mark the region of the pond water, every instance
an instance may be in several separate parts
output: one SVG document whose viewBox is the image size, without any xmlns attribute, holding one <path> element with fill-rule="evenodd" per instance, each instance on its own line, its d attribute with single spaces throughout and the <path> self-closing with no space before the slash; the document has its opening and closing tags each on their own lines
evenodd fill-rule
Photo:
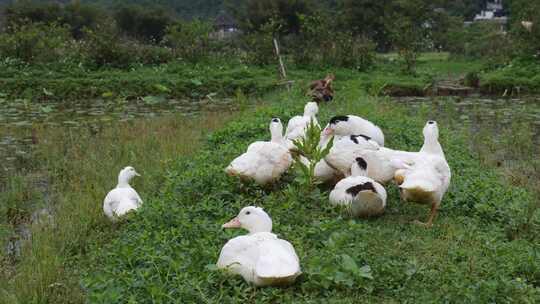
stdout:
<svg viewBox="0 0 540 304">
<path fill-rule="evenodd" d="M 232 104 L 230 99 L 198 101 L 188 100 L 168 100 L 155 98 L 149 99 L 115 101 L 111 100 L 85 100 L 81 101 L 36 103 L 25 100 L 4 101 L 0 100 L 0 172 L 5 173 L 16 168 L 15 163 L 18 157 L 24 156 L 33 140 L 30 131 L 33 125 L 40 124 L 70 128 L 89 128 L 117 121 L 126 121 L 143 118 L 148 119 L 158 116 L 171 113 L 179 113 L 186 116 L 197 115 L 203 111 L 217 111 L 224 108 L 230 108 Z M 471 133 L 487 132 L 496 137 L 515 122 L 525 123 L 532 133 L 534 142 L 540 146 L 540 97 L 530 97 L 515 99 L 472 97 L 461 98 L 451 97 L 404 97 L 391 99 L 396 103 L 405 104 L 412 115 L 419 110 L 427 107 L 433 119 L 463 124 L 469 128 Z"/>
<path fill-rule="evenodd" d="M 17 168 L 16 161 L 27 153 L 34 140 L 31 135 L 33 126 L 38 125 L 56 126 L 66 128 L 90 128 L 114 122 L 120 122 L 138 119 L 151 119 L 158 116 L 173 113 L 189 116 L 197 115 L 204 111 L 216 111 L 226 108 L 230 108 L 232 104 L 230 99 L 198 101 L 190 100 L 168 100 L 156 98 L 151 99 L 129 100 L 116 101 L 110 100 L 88 100 L 78 101 L 37 103 L 22 99 L 10 101 L 0 100 L 0 174 L 4 174 Z"/>
<path fill-rule="evenodd" d="M 424 98 L 418 97 L 405 97 L 401 98 L 394 98 L 393 101 L 402 104 L 406 104 L 411 114 L 419 110 L 424 107 L 429 106 L 429 111 L 432 119 L 444 121 L 449 121 L 466 126 L 472 135 L 482 134 L 486 134 L 494 137 L 495 139 L 509 129 L 515 124 L 518 123 L 527 128 L 532 134 L 532 139 L 536 145 L 540 145 L 540 97 L 527 97 L 516 99 L 472 97 L 459 98 L 455 97 L 428 97 Z"/>
</svg>

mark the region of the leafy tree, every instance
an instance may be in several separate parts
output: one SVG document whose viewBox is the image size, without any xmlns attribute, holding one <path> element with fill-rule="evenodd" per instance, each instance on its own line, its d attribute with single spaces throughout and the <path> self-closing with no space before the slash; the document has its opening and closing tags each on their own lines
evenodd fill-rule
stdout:
<svg viewBox="0 0 540 304">
<path fill-rule="evenodd" d="M 385 21 L 384 17 L 386 12 L 386 8 L 391 2 L 391 0 L 341 0 L 338 7 L 340 13 L 336 15 L 342 16 L 340 22 L 342 27 L 353 31 L 355 34 L 364 36 L 376 42 L 377 46 L 380 51 L 385 51 L 389 49 L 391 42 L 389 38 L 389 34 L 385 26 Z"/>
<path fill-rule="evenodd" d="M 515 50 L 518 55 L 527 58 L 535 58 L 540 62 L 540 2 L 536 1 L 535 2 L 520 0 L 512 0 L 509 6 L 511 17 L 510 21 L 511 27 L 511 34 L 515 42 Z M 524 23 L 530 23 L 531 27 L 527 28 Z"/>
<path fill-rule="evenodd" d="M 69 47 L 69 31 L 67 27 L 58 25 L 54 23 L 48 24 L 36 22 L 18 25 L 19 24 L 11 24 L 8 28 L 7 32 L 0 34 L 0 53 L 2 57 L 16 58 L 29 63 L 40 63 L 58 60 L 64 57 L 65 49 Z"/>
<path fill-rule="evenodd" d="M 229 8 L 240 22 L 240 26 L 247 32 L 259 31 L 264 26 L 271 20 L 277 21 L 281 24 L 280 31 L 283 34 L 298 33 L 300 29 L 300 15 L 309 15 L 313 10 L 313 3 L 309 0 L 246 0 L 243 2 L 234 2 L 234 5 L 229 4 Z"/>
<path fill-rule="evenodd" d="M 83 4 L 77 0 L 63 6 L 57 3 L 27 1 L 18 1 L 8 6 L 5 11 L 6 24 L 22 25 L 28 23 L 35 23 L 50 24 L 54 23 L 67 26 L 70 30 L 73 37 L 78 39 L 82 37 L 83 27 L 95 28 L 98 23 L 102 22 L 106 18 L 107 14 L 102 8 L 91 4 Z"/>
<path fill-rule="evenodd" d="M 426 45 L 426 41 L 429 37 L 429 32 L 431 24 L 431 9 L 427 0 L 394 0 L 387 8 L 387 13 L 385 23 L 386 28 L 390 35 L 392 43 L 405 63 L 404 70 L 409 73 L 414 73 L 416 65 L 417 55 Z"/>
<path fill-rule="evenodd" d="M 155 6 L 151 7 L 145 7 L 138 5 L 122 5 L 115 10 L 114 14 L 114 18 L 120 30 L 129 36 L 148 42 L 160 42 L 165 35 L 167 27 L 172 24 L 173 20 L 171 16 L 164 8 Z"/>
<path fill-rule="evenodd" d="M 212 26 L 207 22 L 197 20 L 189 22 L 180 22 L 167 28 L 167 33 L 164 39 L 165 44 L 173 48 L 176 55 L 184 59 L 192 61 L 206 57 L 210 50 L 210 34 L 212 30 Z"/>
</svg>

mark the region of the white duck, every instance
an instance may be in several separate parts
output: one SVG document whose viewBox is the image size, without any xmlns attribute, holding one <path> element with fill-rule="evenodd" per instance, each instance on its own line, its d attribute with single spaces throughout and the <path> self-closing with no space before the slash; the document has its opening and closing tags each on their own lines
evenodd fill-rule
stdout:
<svg viewBox="0 0 540 304">
<path fill-rule="evenodd" d="M 327 135 L 347 136 L 352 135 L 362 134 L 368 136 L 376 142 L 381 146 L 384 146 L 384 135 L 381 129 L 377 126 L 371 122 L 360 117 L 352 115 L 348 115 L 344 116 L 334 116 L 326 127 L 323 132 Z"/>
<path fill-rule="evenodd" d="M 116 187 L 107 194 L 104 200 L 103 207 L 104 213 L 113 221 L 132 210 L 135 210 L 141 206 L 143 202 L 137 192 L 130 186 L 129 181 L 136 176 L 140 176 L 133 167 L 129 166 L 121 170 L 118 177 L 118 183 Z"/>
<path fill-rule="evenodd" d="M 352 175 L 338 182 L 330 194 L 329 199 L 332 205 L 336 206 L 340 205 L 347 206 L 351 211 L 354 216 L 366 217 L 379 215 L 383 213 L 386 205 L 387 193 L 383 186 L 372 179 L 365 176 L 367 165 L 366 161 L 359 156 L 353 164 L 351 168 Z"/>
<path fill-rule="evenodd" d="M 396 171 L 395 175 L 395 179 L 400 188 L 401 196 L 404 201 L 407 201 L 431 205 L 431 209 L 428 221 L 424 223 L 416 221 L 416 223 L 427 227 L 431 227 L 443 197 L 450 185 L 451 171 L 446 159 L 442 148 L 438 140 L 439 134 L 437 123 L 434 121 L 428 121 L 423 130 L 425 140 L 422 148 L 414 160 L 409 162 L 398 159 L 395 163 L 401 163 L 401 169 Z"/>
<path fill-rule="evenodd" d="M 292 156 L 284 143 L 283 132 L 283 127 L 281 121 L 277 118 L 273 118 L 270 123 L 271 141 L 267 142 L 260 141 L 250 144 L 246 152 L 233 160 L 225 170 L 230 176 L 238 176 L 242 179 L 252 179 L 262 185 L 270 183 L 277 180 L 292 165 Z"/>
<path fill-rule="evenodd" d="M 362 155 L 364 150 L 375 150 L 379 149 L 379 145 L 369 137 L 364 135 L 348 135 L 350 136 L 334 137 L 333 145 L 328 154 L 324 159 L 329 166 L 340 173 L 345 176 L 351 176 L 351 167 L 357 157 Z M 324 134 L 322 135 L 327 137 L 330 135 Z"/>
<path fill-rule="evenodd" d="M 410 152 L 395 150 L 383 147 L 376 150 L 372 149 L 365 149 L 359 152 L 360 156 L 368 163 L 366 175 L 380 183 L 386 184 L 394 179 L 395 172 L 402 167 L 402 162 L 411 162 L 418 156 L 418 152 Z"/>
<path fill-rule="evenodd" d="M 280 239 L 272 232 L 272 221 L 266 212 L 261 208 L 250 206 L 242 209 L 236 218 L 223 225 L 223 228 L 242 228 L 248 230 L 249 234 L 236 237 L 228 241 L 222 249 L 216 266 L 221 269 L 225 269 L 231 273 L 241 275 L 247 282 L 255 284 L 257 286 L 266 286 L 285 285 L 292 284 L 301 273 L 298 257 L 293 247 L 288 241 Z"/>
<path fill-rule="evenodd" d="M 303 116 L 295 116 L 290 119 L 287 126 L 285 133 L 285 138 L 290 141 L 297 140 L 305 136 L 306 130 L 312 120 L 316 126 L 319 126 L 316 116 L 318 112 L 318 104 L 315 102 L 308 102 L 304 108 L 304 112 Z"/>
</svg>

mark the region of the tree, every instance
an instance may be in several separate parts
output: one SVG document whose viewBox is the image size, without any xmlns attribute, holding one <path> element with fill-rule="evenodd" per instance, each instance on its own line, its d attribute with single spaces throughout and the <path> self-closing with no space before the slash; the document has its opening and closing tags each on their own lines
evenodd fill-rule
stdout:
<svg viewBox="0 0 540 304">
<path fill-rule="evenodd" d="M 386 28 L 390 35 L 393 47 L 397 50 L 399 55 L 405 61 L 405 71 L 409 73 L 414 73 L 416 67 L 417 53 L 423 49 L 426 44 L 432 24 L 431 18 L 432 10 L 426 0 L 396 0 L 389 5 L 385 11 L 389 12 L 385 21 Z"/>
<path fill-rule="evenodd" d="M 235 5 L 228 4 L 230 9 L 239 21 L 242 29 L 248 32 L 258 31 L 272 20 L 281 24 L 280 30 L 282 34 L 298 33 L 300 29 L 300 15 L 310 15 L 313 10 L 314 4 L 309 0 L 248 0 L 241 2 L 234 2 Z"/>
<path fill-rule="evenodd" d="M 388 31 L 385 26 L 385 9 L 391 2 L 391 0 L 341 0 L 338 7 L 340 13 L 341 19 L 340 21 L 341 27 L 351 30 L 356 34 L 366 37 L 374 41 L 377 45 L 378 50 L 383 51 L 389 50 L 391 43 Z"/>
<path fill-rule="evenodd" d="M 129 36 L 148 42 L 160 42 L 166 33 L 167 27 L 172 24 L 173 20 L 172 17 L 164 8 L 155 6 L 153 7 L 145 7 L 138 5 L 122 5 L 115 10 L 114 14 L 114 18 L 120 30 Z"/>
</svg>

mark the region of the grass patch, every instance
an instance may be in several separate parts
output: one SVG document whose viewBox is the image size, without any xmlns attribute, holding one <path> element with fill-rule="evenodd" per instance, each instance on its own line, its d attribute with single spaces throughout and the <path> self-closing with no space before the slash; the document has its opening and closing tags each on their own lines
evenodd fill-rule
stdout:
<svg viewBox="0 0 540 304">
<path fill-rule="evenodd" d="M 40 142 L 32 152 L 33 166 L 31 172 L 20 172 L 2 184 L 0 211 L 0 239 L 2 247 L 0 258 L 0 303 L 84 303 L 85 294 L 79 282 L 82 268 L 87 263 L 86 256 L 90 249 L 109 242 L 117 236 L 117 226 L 113 225 L 103 216 L 102 205 L 104 195 L 115 186 L 119 170 L 127 165 L 133 165 L 143 176 L 134 181 L 134 186 L 144 199 L 157 195 L 165 180 L 163 173 L 168 171 L 172 160 L 181 155 L 191 155 L 198 150 L 201 140 L 209 132 L 220 126 L 234 115 L 226 111 L 218 113 L 208 113 L 194 118 L 172 115 L 152 119 L 109 124 L 97 131 L 93 129 L 63 129 L 54 127 L 36 126 L 36 135 Z M 19 225 L 24 225 L 33 233 L 30 239 L 20 238 L 23 244 L 20 256 L 6 256 L 4 249 L 8 239 Z M 35 217 L 34 211 L 44 208 L 54 217 Z M 36 188 L 35 179 L 40 181 L 42 187 Z"/>
<path fill-rule="evenodd" d="M 351 220 L 342 211 L 331 208 L 328 199 L 328 189 L 322 188 L 306 193 L 290 174 L 271 190 L 251 185 L 243 187 L 223 173 L 223 168 L 253 140 L 268 138 L 267 124 L 270 117 L 279 116 L 284 121 L 303 110 L 303 91 L 297 88 L 293 92 L 269 97 L 273 104 L 229 124 L 209 137 L 203 149 L 192 157 L 180 157 L 170 164 L 162 186 L 155 195 L 148 198 L 141 211 L 121 228 L 116 238 L 104 247 L 93 246 L 88 269 L 85 273 L 83 283 L 88 292 L 88 300 L 93 303 L 130 303 L 153 302 L 178 303 L 200 302 L 207 303 L 263 302 L 280 303 L 340 303 L 455 302 L 462 303 L 513 302 L 532 303 L 540 300 L 540 266 L 537 231 L 530 240 L 508 237 L 507 228 L 534 197 L 522 187 L 509 185 L 497 171 L 485 165 L 468 149 L 467 138 L 461 130 L 441 125 L 441 138 L 454 176 L 450 190 L 443 201 L 441 213 L 433 229 L 428 230 L 409 224 L 412 220 L 425 217 L 428 211 L 425 207 L 399 203 L 397 188 L 390 186 L 387 213 L 380 218 L 369 220 Z M 298 253 L 304 273 L 298 283 L 288 288 L 253 288 L 238 278 L 230 278 L 212 269 L 225 240 L 244 232 L 224 231 L 219 227 L 242 207 L 250 204 L 263 206 L 274 220 L 274 231 L 294 245 Z M 323 106 L 319 121 L 326 121 L 336 113 L 354 113 L 368 118 L 381 126 L 385 133 L 390 147 L 408 150 L 418 150 L 422 143 L 421 130 L 429 113 L 422 111 L 415 116 L 407 115 L 402 107 L 365 96 L 358 80 L 343 81 L 336 102 Z M 362 268 L 362 276 L 353 268 Z"/>
</svg>

